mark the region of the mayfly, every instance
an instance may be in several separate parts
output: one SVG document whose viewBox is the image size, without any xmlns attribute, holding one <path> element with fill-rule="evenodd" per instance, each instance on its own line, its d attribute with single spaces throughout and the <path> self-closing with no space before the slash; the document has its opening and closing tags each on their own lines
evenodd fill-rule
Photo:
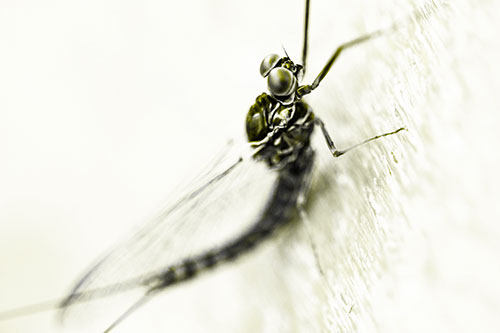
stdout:
<svg viewBox="0 0 500 333">
<path fill-rule="evenodd" d="M 249 156 L 238 157 L 235 161 L 196 189 L 190 192 L 168 208 L 136 234 L 113 249 L 88 270 L 72 289 L 68 296 L 58 304 L 63 318 L 69 315 L 76 304 L 132 290 L 139 290 L 140 296 L 131 302 L 121 304 L 120 313 L 109 322 L 104 332 L 109 332 L 144 303 L 169 287 L 194 278 L 204 272 L 240 257 L 268 239 L 297 215 L 306 220 L 305 204 L 310 185 L 315 153 L 310 143 L 313 132 L 318 127 L 333 157 L 339 157 L 356 147 L 374 140 L 401 132 L 404 128 L 377 135 L 349 148 L 338 150 L 324 124 L 304 98 L 317 89 L 343 51 L 382 35 L 386 30 L 380 30 L 357 38 L 339 46 L 333 53 L 311 84 L 299 84 L 307 68 L 309 13 L 310 0 L 306 0 L 302 57 L 300 63 L 293 61 L 286 53 L 282 56 L 271 54 L 263 59 L 260 66 L 260 73 L 267 81 L 269 91 L 258 96 L 246 115 L 246 134 L 251 151 Z M 237 233 L 220 239 L 213 245 L 203 248 L 206 244 L 176 260 L 157 254 L 169 252 L 178 256 L 180 252 L 173 249 L 191 241 L 178 235 L 187 220 L 197 219 L 200 224 L 208 216 L 193 212 L 201 202 L 225 183 L 230 185 L 244 167 L 259 168 L 274 176 L 275 181 L 262 211 L 253 217 L 253 222 Z"/>
</svg>

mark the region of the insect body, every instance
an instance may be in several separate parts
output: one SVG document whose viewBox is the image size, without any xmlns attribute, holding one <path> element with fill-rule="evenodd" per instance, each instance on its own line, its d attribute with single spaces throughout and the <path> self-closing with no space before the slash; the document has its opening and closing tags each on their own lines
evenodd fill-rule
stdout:
<svg viewBox="0 0 500 333">
<path fill-rule="evenodd" d="M 310 184 L 315 153 L 309 143 L 315 127 L 319 127 L 333 157 L 337 157 L 358 146 L 381 137 L 395 134 L 405 128 L 400 128 L 392 132 L 375 136 L 347 149 L 338 150 L 327 131 L 324 123 L 314 115 L 312 109 L 302 98 L 317 88 L 343 50 L 383 34 L 381 30 L 362 36 L 346 43 L 337 48 L 311 85 L 299 85 L 306 68 L 309 4 L 307 0 L 306 7 L 302 64 L 295 64 L 288 55 L 281 57 L 275 54 L 268 55 L 261 63 L 260 74 L 268 80 L 269 93 L 261 93 L 248 111 L 246 118 L 246 130 L 249 143 L 253 150 L 250 158 L 262 164 L 277 174 L 274 186 L 263 210 L 255 221 L 238 235 L 220 244 L 187 256 L 176 263 L 162 264 L 161 268 L 150 268 L 148 273 L 139 272 L 132 278 L 122 278 L 122 282 L 108 281 L 110 277 L 127 269 L 135 269 L 133 260 L 142 264 L 144 258 L 151 259 L 146 251 L 159 243 L 166 243 L 162 234 L 149 243 L 143 244 L 146 235 L 155 235 L 160 233 L 155 223 L 168 223 L 168 218 L 181 207 L 204 191 L 234 172 L 242 162 L 241 158 L 193 192 L 182 198 L 163 213 L 162 217 L 163 221 L 153 221 L 152 228 L 145 228 L 144 232 L 123 244 L 134 246 L 134 252 L 125 246 L 116 248 L 96 263 L 80 280 L 65 299 L 58 305 L 64 316 L 71 305 L 135 288 L 143 289 L 141 297 L 125 310 L 105 331 L 108 332 L 142 304 L 159 292 L 170 286 L 193 278 L 199 273 L 239 257 L 270 237 L 278 228 L 290 222 L 297 213 L 300 217 L 305 217 L 304 204 Z M 181 214 L 177 220 L 187 217 Z"/>
<path fill-rule="evenodd" d="M 293 220 L 294 213 L 304 216 L 303 206 L 310 182 L 315 153 L 310 145 L 311 136 L 316 125 L 320 127 L 333 156 L 338 157 L 357 146 L 384 136 L 395 134 L 402 129 L 376 136 L 345 150 L 337 150 L 322 121 L 314 115 L 312 108 L 300 98 L 314 89 L 309 86 L 299 86 L 298 82 L 303 72 L 303 66 L 294 64 L 288 57 L 281 58 L 273 53 L 262 60 L 261 75 L 268 78 L 268 86 L 270 94 L 262 93 L 248 111 L 246 119 L 246 128 L 248 140 L 255 151 L 252 157 L 260 162 L 266 163 L 268 168 L 277 170 L 278 176 L 273 190 L 265 208 L 260 217 L 250 228 L 228 243 L 216 248 L 187 259 L 180 264 L 169 267 L 161 274 L 155 275 L 149 280 L 141 281 L 150 287 L 146 295 L 153 294 L 169 286 L 192 278 L 201 271 L 234 259 L 247 252 L 272 235 L 275 230 Z M 227 170 L 229 173 L 241 160 Z M 111 328 L 123 318 L 121 318 L 110 327 Z M 338 56 L 339 51 L 333 55 Z"/>
<path fill-rule="evenodd" d="M 274 187 L 265 207 L 257 221 L 237 237 L 222 245 L 186 259 L 178 264 L 168 267 L 164 271 L 131 283 L 138 283 L 148 287 L 145 297 L 151 296 L 169 286 L 192 278 L 202 271 L 234 259 L 247 252 L 272 235 L 279 227 L 292 221 L 294 215 L 303 203 L 309 186 L 314 158 L 314 152 L 310 145 L 310 139 L 316 122 L 311 107 L 303 101 L 299 100 L 296 93 L 298 77 L 302 72 L 302 65 L 295 65 L 286 57 L 274 62 L 273 67 L 265 68 L 269 58 L 277 58 L 276 54 L 264 58 L 261 73 L 269 80 L 270 95 L 265 93 L 257 97 L 255 104 L 250 107 L 246 119 L 247 138 L 255 151 L 253 158 L 262 163 L 266 163 L 268 168 L 276 170 L 278 174 Z M 75 302 L 79 302 L 82 295 L 78 285 L 61 306 L 65 308 Z M 121 321 L 131 311 L 147 298 L 142 299 L 132 307 L 109 327 L 108 331 Z M 241 160 L 241 159 L 221 175 L 231 171 Z M 278 80 L 279 85 L 285 89 L 274 89 Z"/>
</svg>

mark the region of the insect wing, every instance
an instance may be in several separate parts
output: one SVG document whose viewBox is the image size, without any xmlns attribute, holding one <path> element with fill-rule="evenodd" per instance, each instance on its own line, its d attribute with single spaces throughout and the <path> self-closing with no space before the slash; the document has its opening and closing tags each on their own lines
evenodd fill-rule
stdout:
<svg viewBox="0 0 500 333">
<path fill-rule="evenodd" d="M 185 259 L 223 245 L 245 231 L 250 226 L 257 221 L 262 208 L 269 197 L 277 173 L 267 168 L 265 164 L 256 162 L 250 158 L 239 161 L 233 152 L 227 152 L 210 166 L 205 168 L 206 172 L 195 181 L 198 186 L 192 186 L 179 199 L 170 201 L 161 212 L 128 238 L 114 247 L 92 266 L 76 284 L 67 298 L 61 305 L 61 318 L 64 323 L 89 322 L 103 321 L 104 327 L 119 316 L 148 291 L 148 287 L 143 284 L 145 279 L 162 273 L 170 266 L 178 263 Z M 99 317 L 94 319 L 94 313 Z"/>
</svg>

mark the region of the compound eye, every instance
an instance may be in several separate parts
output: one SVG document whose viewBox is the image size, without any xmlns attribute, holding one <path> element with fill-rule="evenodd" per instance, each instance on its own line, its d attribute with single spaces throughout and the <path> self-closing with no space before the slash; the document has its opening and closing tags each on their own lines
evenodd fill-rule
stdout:
<svg viewBox="0 0 500 333">
<path fill-rule="evenodd" d="M 279 67 L 280 68 L 275 68 L 270 71 L 268 78 L 268 88 L 270 92 L 274 95 L 279 96 L 287 96 L 292 94 L 295 90 L 297 86 L 297 81 L 295 77 L 291 71 L 285 68 Z"/>
<path fill-rule="evenodd" d="M 280 59 L 281 59 L 279 55 L 275 54 L 271 54 L 267 56 L 266 56 L 261 63 L 260 68 L 260 72 L 263 77 L 266 77 L 269 73 L 278 63 Z"/>
</svg>

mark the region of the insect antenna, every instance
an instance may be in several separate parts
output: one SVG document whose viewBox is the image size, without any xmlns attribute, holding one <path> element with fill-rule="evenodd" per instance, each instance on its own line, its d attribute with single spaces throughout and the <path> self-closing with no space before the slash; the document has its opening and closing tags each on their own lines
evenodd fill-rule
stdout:
<svg viewBox="0 0 500 333">
<path fill-rule="evenodd" d="M 283 44 L 281 44 L 283 50 L 287 58 L 290 59 L 290 58 Z"/>
</svg>

